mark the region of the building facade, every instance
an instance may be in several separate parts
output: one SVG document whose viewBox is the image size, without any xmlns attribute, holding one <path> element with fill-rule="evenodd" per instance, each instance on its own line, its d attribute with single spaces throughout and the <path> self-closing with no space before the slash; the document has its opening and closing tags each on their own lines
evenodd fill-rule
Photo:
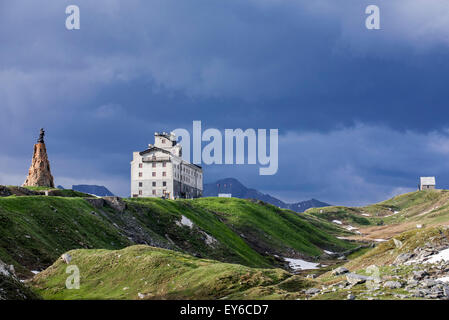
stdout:
<svg viewBox="0 0 449 320">
<path fill-rule="evenodd" d="M 435 177 L 420 177 L 419 190 L 423 190 L 434 189 L 436 188 L 436 181 Z"/>
<path fill-rule="evenodd" d="M 157 197 L 173 199 L 180 198 L 194 198 L 201 197 L 203 192 L 203 173 L 201 167 L 182 160 L 182 146 L 177 143 L 175 134 L 162 132 L 163 133 L 155 133 L 155 140 L 154 145 L 150 144 L 146 150 L 139 152 L 134 152 L 131 164 L 131 197 Z"/>
</svg>

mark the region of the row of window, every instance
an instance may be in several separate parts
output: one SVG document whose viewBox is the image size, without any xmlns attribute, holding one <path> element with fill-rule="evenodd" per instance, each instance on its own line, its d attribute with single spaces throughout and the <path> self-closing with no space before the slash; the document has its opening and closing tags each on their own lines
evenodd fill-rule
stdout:
<svg viewBox="0 0 449 320">
<path fill-rule="evenodd" d="M 167 163 L 166 162 L 162 162 L 162 167 L 166 167 L 167 165 Z M 157 167 L 157 163 L 153 162 L 152 165 L 153 168 Z M 143 163 L 139 163 L 139 168 L 143 168 Z"/>
<path fill-rule="evenodd" d="M 143 177 L 143 173 L 141 172 L 140 171 L 138 175 L 140 178 Z M 162 176 L 165 177 L 167 176 L 165 170 L 163 173 L 162 171 Z M 152 172 L 152 177 L 156 177 L 156 172 Z"/>
<path fill-rule="evenodd" d="M 162 187 L 166 187 L 167 186 L 167 182 L 165 181 L 162 182 Z M 152 183 L 152 187 L 157 187 L 157 184 L 154 180 Z M 139 187 L 143 187 L 143 182 L 139 182 Z"/>
<path fill-rule="evenodd" d="M 152 190 L 152 195 L 156 195 L 157 194 L 157 190 Z M 143 195 L 143 191 L 141 190 L 139 190 L 139 196 L 142 196 Z M 165 189 L 163 193 L 162 191 L 162 195 L 163 194 L 167 193 L 165 191 L 166 191 Z"/>
</svg>

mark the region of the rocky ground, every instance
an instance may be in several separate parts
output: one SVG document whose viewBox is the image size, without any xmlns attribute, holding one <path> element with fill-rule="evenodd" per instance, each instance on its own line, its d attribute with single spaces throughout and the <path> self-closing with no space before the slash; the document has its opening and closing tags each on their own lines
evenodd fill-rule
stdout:
<svg viewBox="0 0 449 320">
<path fill-rule="evenodd" d="M 0 261 L 0 300 L 21 300 L 38 299 L 38 296 L 29 289 L 26 285 L 19 281 L 19 280 L 16 276 L 14 268 L 12 265 L 8 265 Z"/>
<path fill-rule="evenodd" d="M 303 291 L 306 299 L 344 299 L 357 300 L 418 299 L 432 299 L 449 300 L 449 240 L 443 232 L 440 236 L 431 238 L 427 243 L 411 251 L 399 254 L 392 263 L 380 266 L 373 265 L 366 268 L 357 270 L 352 272 L 343 266 L 336 268 L 331 272 L 318 278 L 321 284 Z M 398 245 L 403 245 L 399 241 Z"/>
</svg>

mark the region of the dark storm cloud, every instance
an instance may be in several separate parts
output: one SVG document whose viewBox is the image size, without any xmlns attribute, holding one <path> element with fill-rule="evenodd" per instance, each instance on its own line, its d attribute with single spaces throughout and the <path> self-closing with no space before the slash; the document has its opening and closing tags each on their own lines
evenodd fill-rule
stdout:
<svg viewBox="0 0 449 320">
<path fill-rule="evenodd" d="M 107 184 L 118 193 L 127 195 L 130 154 L 152 142 L 152 132 L 180 127 L 190 128 L 192 120 L 202 120 L 206 127 L 229 128 L 278 128 L 284 140 L 295 134 L 321 138 L 312 143 L 302 144 L 294 139 L 280 150 L 281 167 L 277 176 L 261 178 L 253 168 L 207 168 L 211 180 L 227 175 L 241 177 L 260 189 L 275 192 L 281 197 L 292 200 L 315 196 L 330 201 L 370 201 L 389 194 L 398 188 L 407 188 L 424 169 L 418 149 L 404 148 L 402 158 L 388 157 L 372 151 L 369 157 L 354 156 L 371 143 L 378 151 L 390 136 L 377 133 L 373 138 L 345 144 L 344 149 L 336 149 L 336 138 L 342 131 L 358 135 L 360 124 L 398 136 L 391 148 L 398 149 L 407 137 L 408 144 L 421 146 L 421 138 L 429 143 L 448 126 L 448 84 L 449 4 L 442 0 L 376 1 L 382 9 L 381 31 L 371 32 L 364 29 L 364 8 L 373 1 L 325 1 L 235 0 L 223 1 L 197 0 L 181 1 L 167 0 L 139 1 L 99 0 L 59 1 L 42 0 L 0 2 L 0 106 L 1 110 L 0 129 L 4 153 L 2 157 L 1 183 L 22 183 L 29 162 L 31 145 L 40 126 L 46 126 L 48 134 L 47 140 L 56 177 L 67 184 L 96 181 Z M 68 32 L 65 28 L 65 6 L 76 3 L 81 8 L 81 30 Z M 331 150 L 335 162 L 317 161 L 309 157 L 319 151 Z M 341 177 L 353 177 L 351 192 L 339 190 Z M 438 166 L 447 154 L 441 153 L 431 164 L 445 180 L 444 171 Z"/>
</svg>

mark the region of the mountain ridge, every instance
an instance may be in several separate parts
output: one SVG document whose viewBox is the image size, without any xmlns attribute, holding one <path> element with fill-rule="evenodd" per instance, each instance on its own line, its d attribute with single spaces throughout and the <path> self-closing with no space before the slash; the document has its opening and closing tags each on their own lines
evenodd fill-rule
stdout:
<svg viewBox="0 0 449 320">
<path fill-rule="evenodd" d="M 294 203 L 287 203 L 268 194 L 264 194 L 256 189 L 248 188 L 235 178 L 224 178 L 212 183 L 205 184 L 203 194 L 204 197 L 215 197 L 222 193 L 232 194 L 233 197 L 244 199 L 254 199 L 263 201 L 285 209 L 289 209 L 296 212 L 303 212 L 311 208 L 316 208 L 330 206 L 332 205 L 313 198 L 309 200 L 302 201 Z"/>
</svg>

